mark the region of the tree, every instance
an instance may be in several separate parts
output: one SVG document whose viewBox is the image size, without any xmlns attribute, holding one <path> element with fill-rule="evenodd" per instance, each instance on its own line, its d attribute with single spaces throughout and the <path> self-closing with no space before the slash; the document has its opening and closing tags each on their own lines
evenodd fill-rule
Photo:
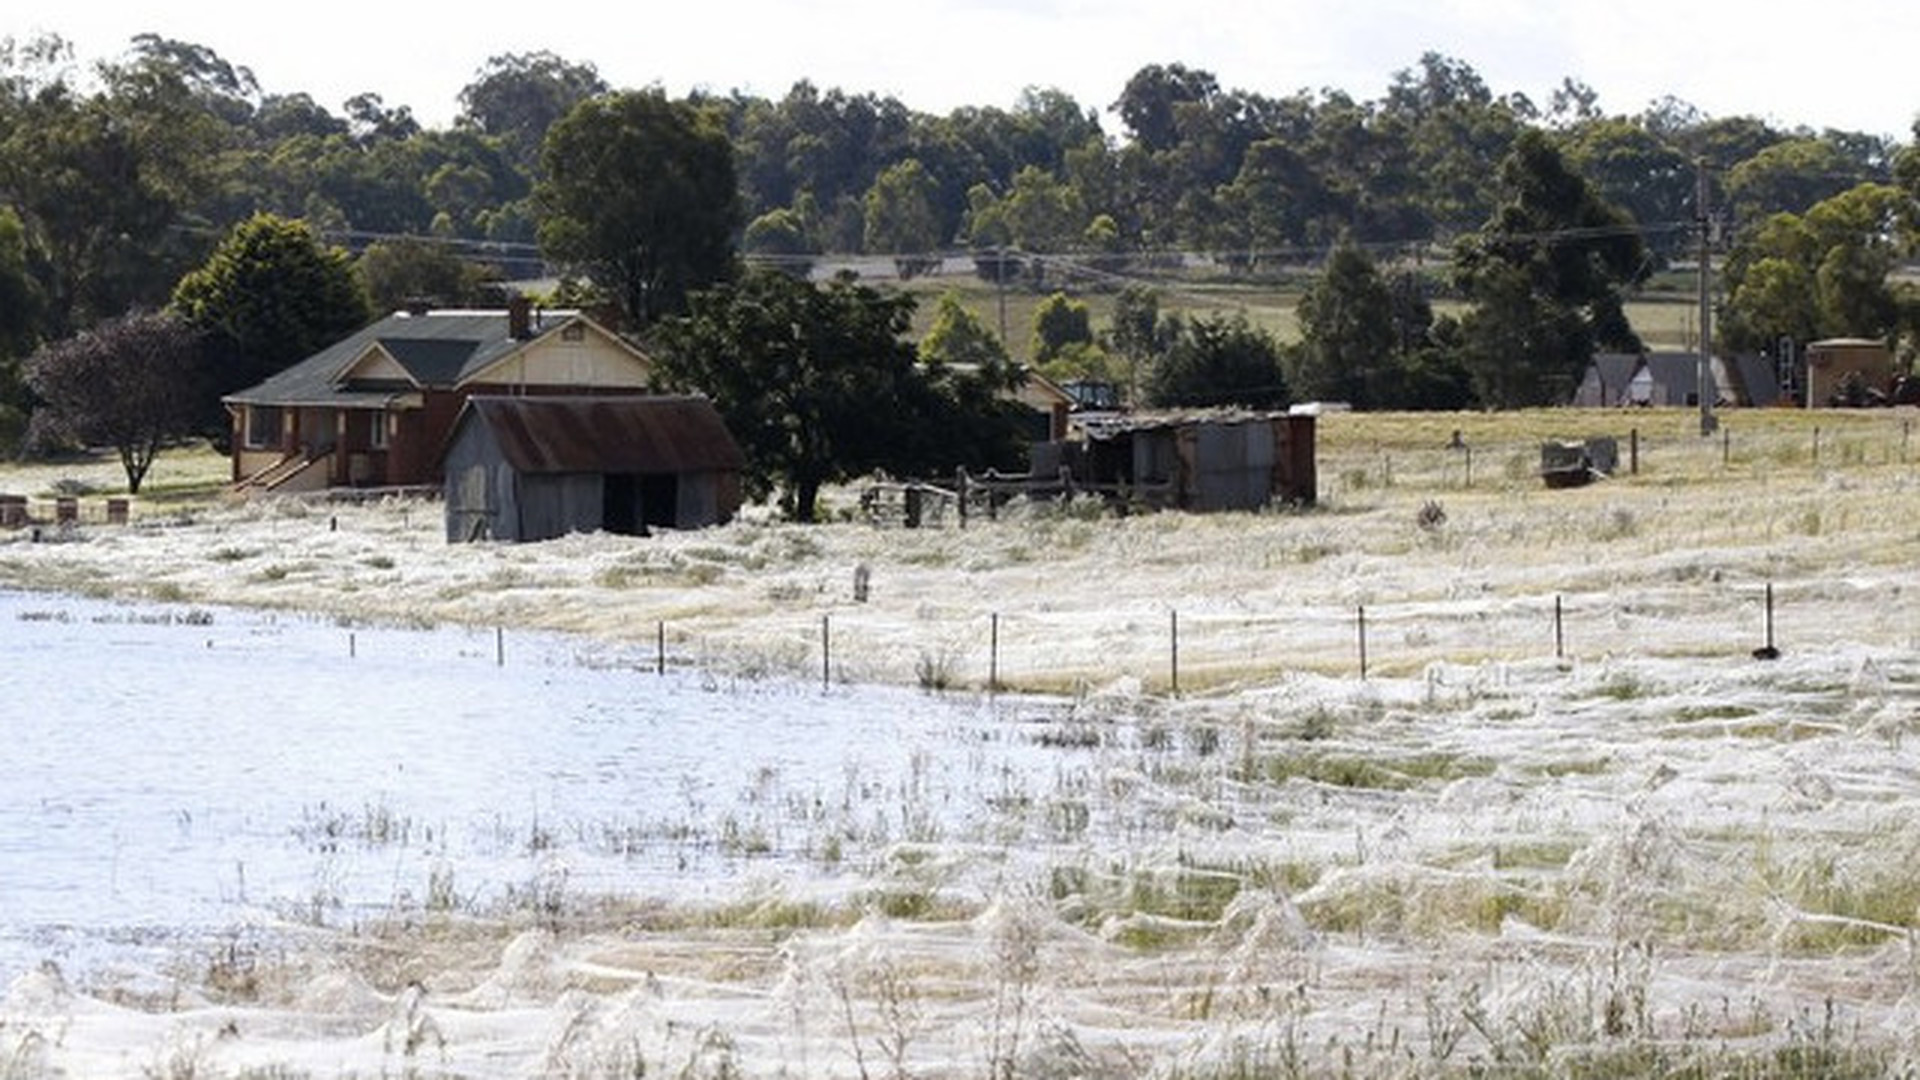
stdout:
<svg viewBox="0 0 1920 1080">
<path fill-rule="evenodd" d="M 1726 193 L 1740 221 L 1760 221 L 1776 212 L 1803 213 L 1816 204 L 1872 179 L 1858 163 L 1848 158 L 1838 146 L 1824 139 L 1794 138 L 1769 146 L 1733 167 L 1725 176 Z"/>
<path fill-rule="evenodd" d="M 818 285 L 766 270 L 749 269 L 739 281 L 692 295 L 688 315 L 660 323 L 661 371 L 666 384 L 708 394 L 746 452 L 748 490 L 758 498 L 777 490 L 783 510 L 796 521 L 813 522 L 822 485 L 883 469 L 902 476 L 953 466 L 992 451 L 972 426 L 992 407 L 977 393 L 992 389 L 976 377 L 955 383 L 969 392 L 965 400 L 921 371 L 913 346 L 904 340 L 914 302 L 910 296 L 884 294 L 843 277 Z"/>
<path fill-rule="evenodd" d="M 1241 313 L 1230 316 L 1215 315 L 1174 322 L 1174 339 L 1152 376 L 1150 391 L 1153 403 L 1164 406 L 1238 405 L 1254 408 L 1283 407 L 1289 400 L 1277 343 L 1266 331 L 1252 326 Z"/>
<path fill-rule="evenodd" d="M 1462 321 L 1466 361 L 1482 404 L 1497 408 L 1551 404 L 1567 401 L 1598 345 L 1634 352 L 1640 347 L 1624 316 L 1623 289 L 1644 275 L 1649 261 L 1636 229 L 1622 212 L 1597 198 L 1543 132 L 1529 130 L 1519 138 L 1499 169 L 1497 209 L 1484 227 L 1455 245 L 1454 278 L 1474 306 Z"/>
<path fill-rule="evenodd" d="M 690 293 L 727 280 L 734 273 L 734 237 L 741 220 L 731 145 L 716 116 L 653 90 L 615 94 L 584 101 L 550 130 L 543 148 L 544 177 L 535 188 L 539 242 L 547 256 L 592 280 L 615 300 L 624 316 L 637 329 L 684 310 Z"/>
<path fill-rule="evenodd" d="M 1182 106 L 1207 104 L 1219 94 L 1220 88 L 1214 74 L 1175 63 L 1170 65 L 1152 64 L 1142 68 L 1130 78 L 1112 107 L 1137 142 L 1149 153 L 1170 150 L 1179 139 L 1178 119 Z"/>
<path fill-rule="evenodd" d="M 573 63 L 547 51 L 492 56 L 458 95 L 462 113 L 457 122 L 500 140 L 515 166 L 530 176 L 537 166 L 541 143 L 550 128 L 581 102 L 608 92 L 608 86 L 591 63 Z"/>
<path fill-rule="evenodd" d="M 323 247 L 305 223 L 259 213 L 234 228 L 202 266 L 183 277 L 174 290 L 172 307 L 195 329 L 206 335 L 212 365 L 209 374 L 216 395 L 244 388 L 325 347 L 369 320 L 368 302 L 344 249 Z"/>
<path fill-rule="evenodd" d="M 865 251 L 891 254 L 902 277 L 910 277 L 938 261 L 933 256 L 944 243 L 937 203 L 938 184 L 918 159 L 910 158 L 889 167 L 879 175 L 866 193 L 863 244 Z"/>
<path fill-rule="evenodd" d="M 1073 299 L 1060 292 L 1056 292 L 1036 306 L 1033 314 L 1030 354 L 1034 364 L 1047 364 L 1071 347 L 1091 345 L 1094 341 L 1089 310 L 1085 302 Z"/>
<path fill-rule="evenodd" d="M 354 270 L 370 302 L 372 312 L 391 312 L 421 301 L 444 307 L 484 306 L 491 283 L 499 280 L 498 270 L 464 260 L 445 244 L 415 239 L 403 238 L 377 241 L 369 245 L 354 263 Z"/>
<path fill-rule="evenodd" d="M 124 96 L 82 95 L 59 76 L 35 69 L 0 73 L 0 84 L 12 94 L 0 103 L 0 199 L 10 205 L 23 227 L 30 268 L 42 301 L 46 338 L 56 339 L 135 304 L 160 300 L 178 268 L 169 262 L 178 252 L 169 232 L 191 183 L 182 171 L 200 157 L 183 143 L 195 125 L 161 122 L 155 96 L 135 92 L 151 88 L 107 73 Z M 50 43 L 28 57 L 37 64 L 56 64 L 64 46 Z"/>
<path fill-rule="evenodd" d="M 43 401 L 44 419 L 36 413 L 36 423 L 83 444 L 111 445 L 117 451 L 127 479 L 129 493 L 137 494 L 155 458 L 166 444 L 190 433 L 204 410 L 206 396 L 200 348 L 195 331 L 173 315 L 144 313 L 113 319 L 75 337 L 43 347 L 27 361 L 27 382 Z"/>
<path fill-rule="evenodd" d="M 1296 353 L 1290 382 L 1296 393 L 1307 399 L 1346 401 L 1361 409 L 1380 408 L 1385 372 L 1391 366 L 1396 340 L 1393 296 L 1369 256 L 1350 242 L 1344 242 L 1333 250 L 1322 273 L 1308 286 L 1296 310 L 1304 343 Z"/>
<path fill-rule="evenodd" d="M 969 368 L 976 368 L 1011 365 L 1011 361 L 1003 344 L 995 333 L 986 326 L 975 312 L 962 303 L 957 293 L 950 290 L 941 295 L 932 324 L 917 346 L 917 356 L 924 365 Z"/>
<path fill-rule="evenodd" d="M 1125 362 L 1127 370 L 1126 400 L 1131 405 L 1140 401 L 1140 374 L 1142 370 L 1152 371 L 1171 343 L 1172 328 L 1160 320 L 1158 294 L 1144 285 L 1128 285 L 1115 297 L 1107 340 L 1108 348 Z"/>
<path fill-rule="evenodd" d="M 1728 297 L 1719 326 L 1720 344 L 1733 351 L 1770 351 L 1781 337 L 1801 342 L 1828 336 L 1883 337 L 1894 333 L 1901 320 L 1900 304 L 1889 281 L 1899 252 L 1896 242 L 1900 216 L 1910 208 L 1907 193 L 1887 185 L 1864 184 L 1812 206 L 1805 214 L 1777 213 L 1744 234 L 1726 260 L 1725 285 Z"/>
<path fill-rule="evenodd" d="M 1667 259 L 1683 253 L 1693 241 L 1695 166 L 1677 147 L 1640 124 L 1621 119 L 1586 122 L 1568 134 L 1565 151 L 1568 162 L 1589 182 L 1598 197 L 1626 211 L 1641 228 L 1647 246 Z"/>
<path fill-rule="evenodd" d="M 772 264 L 787 274 L 805 279 L 811 274 L 819 246 L 810 235 L 803 214 L 791 208 L 778 208 L 761 215 L 749 223 L 743 236 L 742 247 L 746 254 Z"/>
</svg>

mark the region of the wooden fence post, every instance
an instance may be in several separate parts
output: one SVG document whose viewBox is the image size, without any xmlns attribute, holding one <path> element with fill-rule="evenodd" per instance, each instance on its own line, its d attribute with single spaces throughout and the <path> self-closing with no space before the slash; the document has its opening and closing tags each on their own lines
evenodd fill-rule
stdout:
<svg viewBox="0 0 1920 1080">
<path fill-rule="evenodd" d="M 1557 660 L 1564 659 L 1563 612 L 1562 596 L 1556 595 L 1554 603 L 1554 624 L 1555 654 Z"/>
<path fill-rule="evenodd" d="M 830 661 L 831 655 L 830 614 L 823 614 L 821 621 L 822 677 L 823 690 L 830 689 Z"/>
<path fill-rule="evenodd" d="M 990 615 L 990 660 L 989 693 L 997 692 L 999 685 L 999 665 L 998 661 L 999 645 L 999 615 L 996 611 Z"/>
<path fill-rule="evenodd" d="M 1367 635 L 1365 609 L 1363 604 L 1357 607 L 1357 631 L 1360 677 L 1364 681 L 1368 676 Z"/>
</svg>

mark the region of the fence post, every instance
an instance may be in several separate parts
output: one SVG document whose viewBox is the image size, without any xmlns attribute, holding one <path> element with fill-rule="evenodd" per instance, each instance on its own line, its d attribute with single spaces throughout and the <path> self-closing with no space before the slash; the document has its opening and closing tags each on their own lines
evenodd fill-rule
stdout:
<svg viewBox="0 0 1920 1080">
<path fill-rule="evenodd" d="M 1812 464 L 1818 466 L 1820 455 L 1820 438 L 1821 430 L 1819 426 L 1814 426 L 1812 436 Z"/>
<path fill-rule="evenodd" d="M 1637 426 L 1630 430 L 1630 475 L 1637 475 L 1639 463 L 1639 436 Z"/>
<path fill-rule="evenodd" d="M 349 632 L 349 659 L 357 658 L 357 645 L 355 633 Z"/>
<path fill-rule="evenodd" d="M 1368 678 L 1368 665 L 1366 619 L 1364 604 L 1357 607 L 1357 631 L 1360 676 L 1363 681 Z"/>
<path fill-rule="evenodd" d="M 1770 580 L 1765 587 L 1765 643 L 1762 648 L 1754 650 L 1753 654 L 1756 659 L 1769 660 L 1777 659 L 1780 654 L 1775 644 L 1774 625 L 1774 586 Z"/>
<path fill-rule="evenodd" d="M 1722 427 L 1723 459 L 1723 468 L 1730 467 L 1730 428 Z"/>
<path fill-rule="evenodd" d="M 496 666 L 504 666 L 504 628 L 500 626 L 496 626 Z"/>
<path fill-rule="evenodd" d="M 1554 603 L 1554 624 L 1555 654 L 1557 660 L 1564 659 L 1563 612 L 1563 603 L 1561 595 L 1556 595 Z"/>
<path fill-rule="evenodd" d="M 664 620 L 656 620 L 656 675 L 664 676 L 666 669 L 666 660 L 664 626 Z"/>
<path fill-rule="evenodd" d="M 1473 450 L 1470 444 L 1464 447 L 1465 469 L 1465 487 L 1469 489 L 1472 487 L 1472 478 Z"/>
<path fill-rule="evenodd" d="M 990 614 L 990 660 L 989 693 L 997 692 L 999 687 L 998 662 L 999 640 L 999 615 L 996 611 Z"/>
<path fill-rule="evenodd" d="M 831 650 L 830 627 L 830 614 L 823 614 L 821 620 L 822 672 L 822 682 L 823 690 L 830 689 L 830 664 Z"/>
</svg>

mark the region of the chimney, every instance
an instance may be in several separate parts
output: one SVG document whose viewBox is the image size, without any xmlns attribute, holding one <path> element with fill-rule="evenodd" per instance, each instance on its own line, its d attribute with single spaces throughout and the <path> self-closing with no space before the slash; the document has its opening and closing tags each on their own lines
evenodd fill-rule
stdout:
<svg viewBox="0 0 1920 1080">
<path fill-rule="evenodd" d="M 412 316 L 425 316 L 431 311 L 433 306 L 431 298 L 417 295 L 407 297 L 405 301 L 405 312 Z"/>
<path fill-rule="evenodd" d="M 508 329 L 510 337 L 516 340 L 525 340 L 531 338 L 531 300 L 527 297 L 518 293 L 508 296 Z"/>
</svg>

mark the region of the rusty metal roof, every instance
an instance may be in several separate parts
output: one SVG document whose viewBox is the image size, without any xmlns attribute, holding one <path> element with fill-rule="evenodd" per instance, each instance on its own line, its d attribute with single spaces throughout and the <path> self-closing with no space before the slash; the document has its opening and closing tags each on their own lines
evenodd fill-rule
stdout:
<svg viewBox="0 0 1920 1080">
<path fill-rule="evenodd" d="M 746 459 L 709 400 L 694 396 L 476 396 L 469 399 L 448 440 L 451 445 L 468 423 L 483 422 L 490 428 L 508 464 L 523 474 L 596 473 L 668 473 L 740 470 Z"/>
</svg>

